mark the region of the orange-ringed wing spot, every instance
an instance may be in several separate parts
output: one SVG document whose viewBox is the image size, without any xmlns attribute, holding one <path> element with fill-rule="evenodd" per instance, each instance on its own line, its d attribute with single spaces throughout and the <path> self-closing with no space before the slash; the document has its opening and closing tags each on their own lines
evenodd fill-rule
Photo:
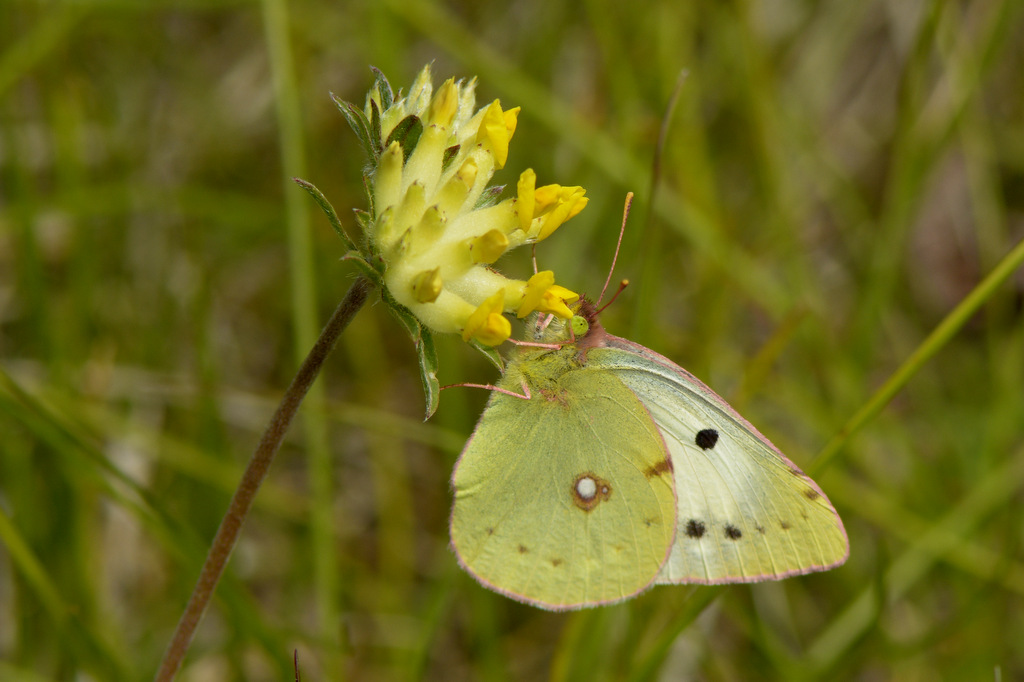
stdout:
<svg viewBox="0 0 1024 682">
<path fill-rule="evenodd" d="M 686 535 L 691 538 L 698 539 L 704 535 L 706 531 L 706 527 L 703 522 L 695 519 L 690 519 L 687 523 L 685 529 Z"/>
<path fill-rule="evenodd" d="M 695 440 L 695 444 L 703 450 L 713 449 L 718 441 L 719 435 L 717 430 L 708 428 L 707 429 L 703 429 L 696 434 Z"/>
<path fill-rule="evenodd" d="M 611 486 L 608 481 L 590 472 L 586 472 L 577 476 L 571 487 L 571 496 L 574 504 L 579 508 L 588 512 L 592 510 L 601 502 L 610 499 L 612 491 Z"/>
<path fill-rule="evenodd" d="M 742 531 L 736 527 L 731 524 L 727 524 L 725 528 L 725 536 L 729 539 L 734 540 L 739 540 L 742 536 Z"/>
</svg>

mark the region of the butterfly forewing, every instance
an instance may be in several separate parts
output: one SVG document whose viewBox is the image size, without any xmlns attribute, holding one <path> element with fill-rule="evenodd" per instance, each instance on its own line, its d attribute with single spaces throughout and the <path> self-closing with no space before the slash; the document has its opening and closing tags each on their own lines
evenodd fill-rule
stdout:
<svg viewBox="0 0 1024 682">
<path fill-rule="evenodd" d="M 635 394 L 611 373 L 591 371 L 575 362 L 573 348 L 544 353 L 544 359 L 510 363 L 500 387 L 519 392 L 525 379 L 532 396 L 527 400 L 495 392 L 457 464 L 452 480 L 455 496 L 451 522 L 452 543 L 462 565 L 485 586 L 540 607 L 560 610 L 613 602 L 633 595 L 651 585 L 664 563 L 675 536 L 675 501 L 671 469 L 659 431 Z"/>
<path fill-rule="evenodd" d="M 605 334 L 601 343 L 587 352 L 587 368 L 609 370 L 637 395 L 659 427 L 672 459 L 677 497 L 677 522 L 675 542 L 669 558 L 656 580 L 660 583 L 708 583 L 751 582 L 828 569 L 845 561 L 848 554 L 847 536 L 838 515 L 819 487 L 787 459 L 762 435 L 700 381 L 664 357 L 627 340 Z"/>
</svg>

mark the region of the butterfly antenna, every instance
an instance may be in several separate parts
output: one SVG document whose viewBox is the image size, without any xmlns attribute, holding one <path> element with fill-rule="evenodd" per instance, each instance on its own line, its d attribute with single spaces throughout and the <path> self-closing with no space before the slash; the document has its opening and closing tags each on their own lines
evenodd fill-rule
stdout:
<svg viewBox="0 0 1024 682">
<path fill-rule="evenodd" d="M 630 211 L 634 195 L 633 192 L 628 192 L 625 201 L 622 223 L 618 240 L 610 269 L 600 296 L 597 301 L 598 306 L 603 299 L 612 278 L 623 238 L 626 224 Z M 620 286 L 619 292 L 624 288 Z"/>
<path fill-rule="evenodd" d="M 612 304 L 626 287 L 629 286 L 630 282 L 627 278 L 620 281 L 618 289 L 608 302 L 597 311 L 598 315 L 601 313 Z"/>
</svg>

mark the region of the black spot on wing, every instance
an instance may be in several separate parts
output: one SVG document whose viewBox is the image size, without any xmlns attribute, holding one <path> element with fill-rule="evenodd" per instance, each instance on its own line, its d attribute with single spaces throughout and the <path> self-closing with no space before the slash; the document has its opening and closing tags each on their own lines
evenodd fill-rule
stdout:
<svg viewBox="0 0 1024 682">
<path fill-rule="evenodd" d="M 705 534 L 706 530 L 705 524 L 701 521 L 695 519 L 691 519 L 686 523 L 685 532 L 688 537 L 698 539 L 702 537 Z"/>
<path fill-rule="evenodd" d="M 529 550 L 525 545 L 521 544 L 519 545 L 518 546 L 518 551 L 520 554 L 524 554 L 529 552 Z"/>
<path fill-rule="evenodd" d="M 742 536 L 742 531 L 738 528 L 728 523 L 725 528 L 725 536 L 729 539 L 734 540 L 739 540 Z"/>
<path fill-rule="evenodd" d="M 817 491 L 812 488 L 809 488 L 804 491 L 804 494 L 809 500 L 813 501 L 820 497 L 820 495 Z"/>
<path fill-rule="evenodd" d="M 714 448 L 718 440 L 719 435 L 716 429 L 703 429 L 697 433 L 695 439 L 695 444 L 699 446 L 702 450 L 708 450 Z"/>
</svg>

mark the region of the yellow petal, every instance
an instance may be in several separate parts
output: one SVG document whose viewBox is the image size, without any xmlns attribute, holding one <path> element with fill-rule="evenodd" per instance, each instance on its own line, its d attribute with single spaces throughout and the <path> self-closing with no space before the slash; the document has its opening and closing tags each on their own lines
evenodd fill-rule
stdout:
<svg viewBox="0 0 1024 682">
<path fill-rule="evenodd" d="M 517 201 L 516 208 L 519 218 L 520 226 L 524 233 L 528 233 L 534 216 L 535 208 L 535 195 L 536 173 L 531 169 L 526 169 L 520 176 L 517 186 Z"/>
<path fill-rule="evenodd" d="M 572 313 L 565 303 L 574 301 L 580 298 L 577 294 L 563 287 L 554 284 L 554 273 L 550 271 L 543 271 L 537 273 L 529 279 L 523 289 L 523 298 L 517 310 L 517 317 L 521 318 L 535 311 L 553 314 L 564 319 L 571 319 Z"/>
<path fill-rule="evenodd" d="M 563 195 L 564 188 L 557 184 L 551 184 L 537 188 L 535 193 L 536 197 L 537 213 L 541 212 L 557 202 Z"/>
<path fill-rule="evenodd" d="M 481 121 L 477 136 L 477 140 L 490 151 L 494 159 L 496 169 L 502 168 L 507 160 L 510 136 L 506 123 L 504 114 L 501 109 L 499 101 L 495 100 L 487 109 Z"/>
<path fill-rule="evenodd" d="M 479 169 L 477 162 L 473 158 L 468 158 L 459 169 L 456 176 L 466 185 L 466 187 L 471 189 L 475 184 Z"/>
<path fill-rule="evenodd" d="M 553 285 L 548 289 L 548 293 L 558 298 L 565 303 L 572 303 L 576 301 L 580 298 L 578 294 L 559 285 Z"/>
<path fill-rule="evenodd" d="M 557 285 L 554 285 L 543 294 L 540 304 L 536 308 L 538 312 L 545 313 L 551 313 L 563 319 L 569 319 L 573 317 L 573 313 L 565 303 L 574 301 L 578 299 L 578 295 L 571 291 Z"/>
<path fill-rule="evenodd" d="M 508 339 L 511 333 L 511 327 L 509 321 L 502 315 L 505 295 L 504 289 L 500 289 L 478 306 L 467 320 L 461 336 L 464 341 L 474 338 L 484 345 L 497 345 Z"/>
<path fill-rule="evenodd" d="M 459 100 L 459 90 L 452 77 L 444 83 L 436 93 L 431 101 L 429 118 L 431 123 L 447 128 L 451 125 L 457 109 Z"/>
<path fill-rule="evenodd" d="M 523 289 L 523 298 L 517 310 L 517 317 L 521 318 L 536 310 L 542 300 L 544 292 L 554 284 L 554 275 L 553 271 L 542 271 L 533 275 L 527 282 Z"/>
<path fill-rule="evenodd" d="M 412 288 L 413 296 L 418 303 L 431 303 L 435 301 L 441 292 L 443 283 L 440 273 L 440 266 L 431 270 L 424 271 L 414 277 L 411 284 Z"/>
<path fill-rule="evenodd" d="M 490 264 L 494 262 L 503 255 L 508 248 L 509 244 L 508 237 L 502 232 L 496 229 L 492 229 L 480 236 L 474 239 L 470 242 L 471 257 L 474 263 L 481 263 Z"/>
<path fill-rule="evenodd" d="M 584 196 L 584 190 L 581 188 L 576 188 L 579 190 L 578 195 L 574 195 L 573 199 L 571 200 L 572 206 L 566 218 L 568 220 L 578 215 L 589 202 L 589 198 Z"/>
<path fill-rule="evenodd" d="M 485 324 L 472 336 L 477 340 L 484 345 L 493 346 L 501 344 L 511 336 L 511 326 L 509 320 L 502 315 L 493 313 L 487 316 Z"/>
<path fill-rule="evenodd" d="M 521 107 L 515 107 L 512 109 L 505 111 L 503 115 L 509 139 L 513 136 L 517 126 L 517 120 Z"/>
<path fill-rule="evenodd" d="M 563 193 L 550 210 L 542 216 L 536 236 L 536 241 L 541 241 L 551 235 L 555 230 L 572 217 L 576 215 L 585 207 L 589 200 L 584 196 L 582 188 L 562 188 L 574 190 L 567 194 Z"/>
<path fill-rule="evenodd" d="M 374 201 L 376 212 L 380 213 L 389 207 L 398 203 L 401 194 L 403 159 L 403 153 L 400 145 L 396 140 L 385 150 L 381 157 L 373 179 L 374 189 Z"/>
</svg>

